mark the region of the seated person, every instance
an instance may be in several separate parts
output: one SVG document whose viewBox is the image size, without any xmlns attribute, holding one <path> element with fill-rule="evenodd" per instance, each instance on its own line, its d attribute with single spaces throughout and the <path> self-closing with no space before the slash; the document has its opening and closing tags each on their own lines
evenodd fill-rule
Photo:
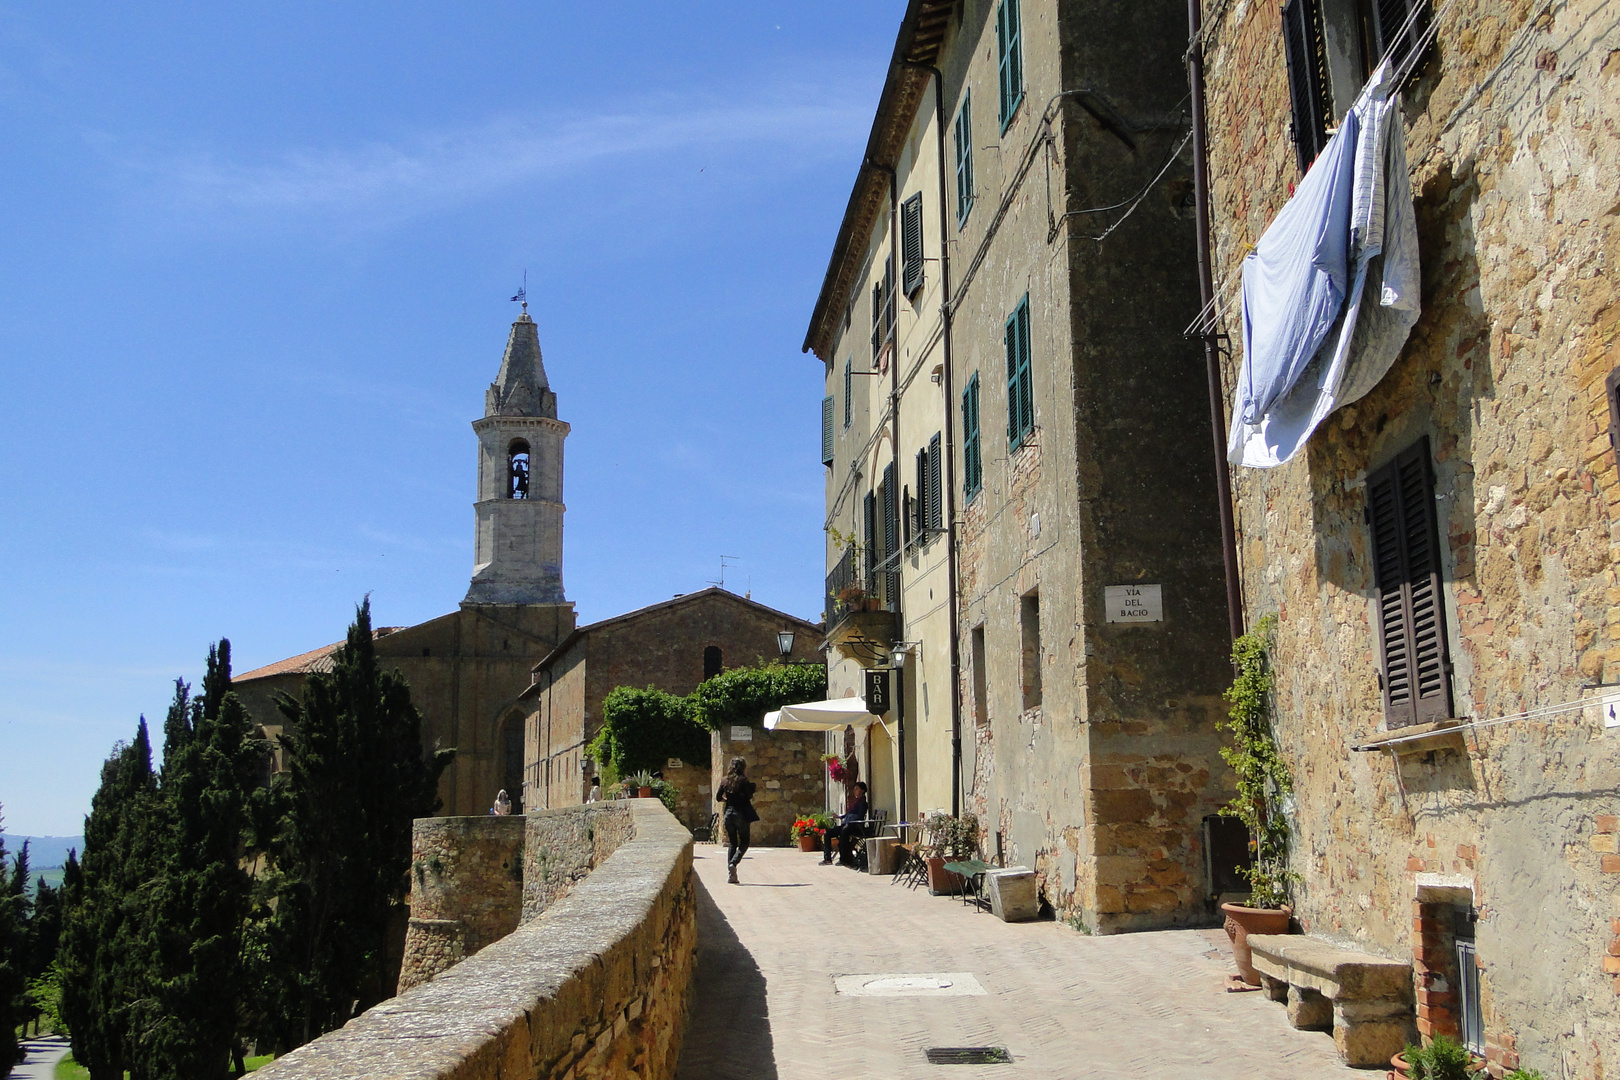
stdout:
<svg viewBox="0 0 1620 1080">
<path fill-rule="evenodd" d="M 841 866 L 852 867 L 856 866 L 855 851 L 856 844 L 865 836 L 869 806 L 867 798 L 867 784 L 858 781 L 853 787 L 852 794 L 847 803 L 845 811 L 836 824 L 828 832 L 823 864 L 830 864 L 832 860 L 832 839 L 837 837 Z"/>
</svg>

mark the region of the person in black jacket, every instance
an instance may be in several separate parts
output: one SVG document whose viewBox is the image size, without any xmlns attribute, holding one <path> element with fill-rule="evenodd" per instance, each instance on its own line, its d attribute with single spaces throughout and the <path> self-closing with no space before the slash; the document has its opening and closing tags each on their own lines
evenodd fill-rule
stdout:
<svg viewBox="0 0 1620 1080">
<path fill-rule="evenodd" d="M 750 845 L 750 823 L 759 819 L 751 801 L 757 786 L 746 775 L 746 762 L 742 757 L 732 759 L 727 775 L 721 783 L 716 793 L 716 801 L 724 806 L 723 823 L 728 845 L 728 883 L 739 884 L 737 865 Z"/>
<path fill-rule="evenodd" d="M 846 867 L 857 867 L 856 846 L 865 836 L 869 811 L 866 783 L 857 781 L 854 785 L 844 813 L 829 832 L 823 864 L 832 865 L 832 839 L 837 838 L 840 864 Z"/>
</svg>

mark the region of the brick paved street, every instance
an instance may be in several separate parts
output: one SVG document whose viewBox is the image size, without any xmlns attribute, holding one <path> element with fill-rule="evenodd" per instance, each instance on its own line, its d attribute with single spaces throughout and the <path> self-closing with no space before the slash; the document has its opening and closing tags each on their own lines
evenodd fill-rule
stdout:
<svg viewBox="0 0 1620 1080">
<path fill-rule="evenodd" d="M 1317 1080 L 1380 1075 L 1340 1065 L 1328 1034 L 1294 1031 L 1281 1006 L 1256 993 L 1228 995 L 1222 985 L 1232 963 L 1219 931 L 1176 931 L 1091 938 L 1055 922 L 1007 924 L 947 899 L 839 868 L 822 868 L 818 856 L 787 849 L 754 849 L 742 865 L 742 887 L 725 884 L 724 849 L 698 844 L 695 865 L 700 884 L 699 951 L 692 1014 L 678 1075 L 681 1080 L 851 1080 L 913 1077 L 1038 1077 L 1054 1080 L 1126 1077 L 1177 1080 Z M 862 997 L 835 994 L 834 977 L 845 974 L 970 972 L 987 992 L 984 996 Z M 941 1066 L 925 1062 L 928 1046 L 1006 1046 L 1015 1060 L 1011 1065 Z"/>
</svg>

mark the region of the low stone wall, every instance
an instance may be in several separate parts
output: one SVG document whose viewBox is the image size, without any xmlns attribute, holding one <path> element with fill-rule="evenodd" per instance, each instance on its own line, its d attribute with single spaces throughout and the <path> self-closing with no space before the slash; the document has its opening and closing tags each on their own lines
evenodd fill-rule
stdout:
<svg viewBox="0 0 1620 1080">
<path fill-rule="evenodd" d="M 525 923 L 541 915 L 622 845 L 634 833 L 635 826 L 629 799 L 531 813 L 526 816 L 526 839 L 523 857 L 522 919 Z"/>
<path fill-rule="evenodd" d="M 695 936 L 695 906 L 690 834 L 655 800 L 632 800 L 601 807 L 585 807 L 528 815 L 531 841 L 537 832 L 595 838 L 623 825 L 626 839 L 592 871 L 533 920 L 442 974 L 364 1013 L 346 1025 L 265 1066 L 258 1074 L 266 1080 L 360 1080 L 405 1077 L 439 1080 L 509 1080 L 513 1077 L 570 1080 L 626 1077 L 659 1080 L 673 1076 L 688 1009 Z M 578 831 L 554 819 L 579 814 Z"/>
<path fill-rule="evenodd" d="M 427 980 L 510 933 L 518 925 L 522 905 L 525 820 L 521 817 L 479 816 L 416 819 L 413 829 L 410 914 L 398 984 L 400 993 Z"/>
</svg>

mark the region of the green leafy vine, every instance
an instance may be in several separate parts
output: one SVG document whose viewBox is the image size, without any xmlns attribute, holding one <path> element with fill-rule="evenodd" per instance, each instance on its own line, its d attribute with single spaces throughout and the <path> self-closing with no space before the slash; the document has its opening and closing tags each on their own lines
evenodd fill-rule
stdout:
<svg viewBox="0 0 1620 1080">
<path fill-rule="evenodd" d="M 1291 778 L 1277 746 L 1272 727 L 1273 675 L 1269 655 L 1278 618 L 1269 614 L 1233 643 L 1232 658 L 1238 675 L 1223 696 L 1230 706 L 1228 719 L 1217 723 L 1217 728 L 1230 734 L 1230 743 L 1219 752 L 1237 776 L 1236 793 L 1226 810 L 1243 821 L 1249 832 L 1253 864 L 1243 872 L 1251 885 L 1251 905 L 1272 909 L 1286 904 L 1290 885 L 1300 879 L 1287 869 L 1289 829 L 1278 803 L 1292 792 Z"/>
</svg>

